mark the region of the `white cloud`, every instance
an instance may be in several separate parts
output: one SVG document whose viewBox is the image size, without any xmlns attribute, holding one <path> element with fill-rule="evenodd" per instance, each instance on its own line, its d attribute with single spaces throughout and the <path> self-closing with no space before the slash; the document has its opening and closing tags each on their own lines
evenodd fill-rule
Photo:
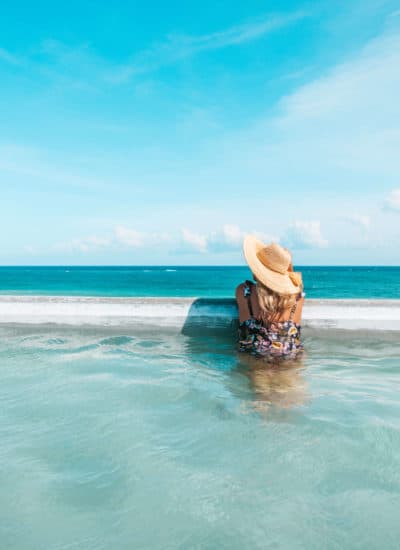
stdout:
<svg viewBox="0 0 400 550">
<path fill-rule="evenodd" d="M 386 207 L 392 210 L 396 211 L 400 211 L 400 188 L 398 189 L 393 189 L 390 193 L 386 200 L 386 204 L 385 202 Z"/>
<path fill-rule="evenodd" d="M 279 242 L 280 240 L 279 236 L 263 232 L 255 231 L 248 232 L 252 234 L 264 243 Z"/>
<path fill-rule="evenodd" d="M 239 226 L 231 224 L 225 224 L 220 231 L 212 232 L 207 239 L 209 252 L 217 252 L 240 251 L 242 247 L 244 237 L 248 232 L 254 235 L 262 241 L 266 243 L 274 241 L 279 241 L 278 237 L 255 230 L 247 231 L 242 230 Z"/>
<path fill-rule="evenodd" d="M 193 231 L 182 227 L 178 239 L 173 237 L 167 232 L 155 232 L 147 233 L 121 225 L 115 227 L 111 236 L 106 238 L 94 236 L 73 239 L 53 245 L 55 250 L 71 252 L 72 251 L 87 252 L 101 248 L 114 248 L 120 246 L 131 248 L 139 248 L 149 245 L 156 248 L 157 246 L 177 253 L 219 253 L 240 251 L 245 233 L 239 226 L 232 224 L 225 224 L 221 229 L 212 231 L 207 234 Z M 267 242 L 271 240 L 279 240 L 259 232 L 251 231 L 261 239 Z"/>
<path fill-rule="evenodd" d="M 57 251 L 66 252 L 79 252 L 83 253 L 90 252 L 101 249 L 115 249 L 119 246 L 130 248 L 139 248 L 149 244 L 155 246 L 160 245 L 164 245 L 171 242 L 171 238 L 169 234 L 165 232 L 147 234 L 118 224 L 114 229 L 113 234 L 108 237 L 104 237 L 92 236 L 72 239 L 62 242 L 56 243 L 52 248 Z M 26 250 L 28 253 L 28 246 Z"/>
<path fill-rule="evenodd" d="M 187 252 L 194 251 L 203 253 L 207 252 L 207 236 L 199 233 L 195 233 L 185 228 L 182 228 L 181 233 L 181 243 L 179 247 L 179 252 Z"/>
<path fill-rule="evenodd" d="M 343 214 L 343 205 L 358 200 L 362 209 L 373 212 L 379 200 L 376 184 L 377 178 L 385 188 L 397 188 L 400 169 L 400 72 L 400 34 L 387 33 L 372 41 L 347 61 L 325 71 L 324 75 L 300 87 L 281 101 L 273 112 L 269 111 L 264 118 L 258 117 L 252 126 L 214 140 L 208 158 L 201 157 L 203 166 L 213 166 L 213 172 L 197 172 L 198 180 L 219 180 L 221 190 L 228 191 L 232 185 L 242 186 L 244 181 L 251 181 L 252 194 L 261 198 L 252 207 L 258 217 L 265 203 L 268 208 L 268 218 L 271 223 L 281 224 L 282 212 L 288 219 L 313 219 L 317 211 L 317 219 L 323 220 L 330 247 L 350 248 L 357 243 L 349 240 L 345 224 L 335 224 L 337 217 Z M 368 245 L 373 246 L 392 229 L 388 221 L 377 212 L 374 216 L 377 230 L 368 235 Z M 395 189 L 385 205 L 394 209 L 399 209 L 398 195 Z M 351 221 L 367 227 L 367 217 L 360 217 Z M 314 241 L 321 246 L 326 243 L 323 237 Z M 302 214 L 295 213 L 300 207 Z"/>
<path fill-rule="evenodd" d="M 211 233 L 208 237 L 207 240 L 208 245 L 207 246 L 210 251 L 215 252 L 223 252 L 235 250 L 239 250 L 242 244 L 244 236 L 244 233 L 238 226 L 229 224 L 225 224 L 222 228 L 222 230 Z"/>
<path fill-rule="evenodd" d="M 231 224 L 226 224 L 219 230 L 210 232 L 209 234 L 192 232 L 184 227 L 181 231 L 181 241 L 178 247 L 178 252 L 198 252 L 202 253 L 211 252 L 215 253 L 239 250 L 243 239 L 244 233 L 238 226 Z"/>
<path fill-rule="evenodd" d="M 227 224 L 223 226 L 223 234 L 226 242 L 235 246 L 237 246 L 241 245 L 244 235 L 244 233 L 238 226 Z"/>
<path fill-rule="evenodd" d="M 54 245 L 54 249 L 59 251 L 70 252 L 79 252 L 84 253 L 108 247 L 111 243 L 111 240 L 107 238 L 103 238 L 95 236 L 90 236 L 85 238 L 78 238 L 63 242 Z"/>
<path fill-rule="evenodd" d="M 280 239 L 257 231 L 245 231 L 235 224 L 224 224 L 221 229 L 213 231 L 209 233 L 195 233 L 183 228 L 181 234 L 181 244 L 178 250 L 181 252 L 197 251 L 203 253 L 207 252 L 214 253 L 239 252 L 241 251 L 244 236 L 248 233 L 252 233 L 265 242 L 277 241 Z"/>
<path fill-rule="evenodd" d="M 282 237 L 282 243 L 289 248 L 294 249 L 324 248 L 328 244 L 327 240 L 323 238 L 319 221 L 297 221 L 290 225 Z"/>
<path fill-rule="evenodd" d="M 360 226 L 366 229 L 370 226 L 371 221 L 369 216 L 356 213 L 348 215 L 344 216 L 343 215 L 343 219 L 348 222 L 353 224 L 354 225 Z"/>
<path fill-rule="evenodd" d="M 114 232 L 115 238 L 118 243 L 131 247 L 140 247 L 144 245 L 145 238 L 145 234 L 136 230 L 127 228 L 127 227 L 121 225 L 115 226 Z"/>
<path fill-rule="evenodd" d="M 218 253 L 232 251 L 239 251 L 244 237 L 244 233 L 238 226 L 231 224 L 226 224 L 219 230 L 205 234 L 192 232 L 185 228 L 181 229 L 181 244 L 179 247 L 179 251 L 184 252 L 194 251 L 202 253 L 209 252 Z"/>
<path fill-rule="evenodd" d="M 167 243 L 171 241 L 171 236 L 166 232 L 157 232 L 147 233 L 121 225 L 117 225 L 114 229 L 114 242 L 117 244 L 123 245 L 128 247 L 137 248 L 147 245 L 157 246 L 158 245 Z"/>
</svg>

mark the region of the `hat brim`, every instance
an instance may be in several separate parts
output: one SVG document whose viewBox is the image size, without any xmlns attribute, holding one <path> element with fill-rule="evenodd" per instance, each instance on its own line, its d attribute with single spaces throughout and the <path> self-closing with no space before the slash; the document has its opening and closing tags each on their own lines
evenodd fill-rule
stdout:
<svg viewBox="0 0 400 550">
<path fill-rule="evenodd" d="M 288 273 L 279 273 L 268 268 L 260 261 L 257 255 L 259 251 L 265 248 L 265 244 L 254 236 L 252 234 L 245 237 L 243 245 L 243 250 L 246 261 L 256 279 L 269 288 L 279 294 L 286 295 L 292 295 L 300 293 L 300 287 L 294 285 Z"/>
</svg>

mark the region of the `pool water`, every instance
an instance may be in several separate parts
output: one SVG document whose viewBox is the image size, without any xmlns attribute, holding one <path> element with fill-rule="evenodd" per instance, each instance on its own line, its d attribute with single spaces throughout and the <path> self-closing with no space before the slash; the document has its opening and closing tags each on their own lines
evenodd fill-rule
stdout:
<svg viewBox="0 0 400 550">
<path fill-rule="evenodd" d="M 10 549 L 201 549 L 390 549 L 398 548 L 400 496 L 400 342 L 355 334 L 306 334 L 307 353 L 302 363 L 272 370 L 235 353 L 231 335 L 197 336 L 135 334 L 77 329 L 43 328 L 0 329 L 0 439 L 0 547 Z"/>
</svg>

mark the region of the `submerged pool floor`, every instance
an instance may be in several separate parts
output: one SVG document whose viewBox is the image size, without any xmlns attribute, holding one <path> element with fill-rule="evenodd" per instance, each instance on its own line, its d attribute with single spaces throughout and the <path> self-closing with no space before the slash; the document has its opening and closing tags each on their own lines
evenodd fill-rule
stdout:
<svg viewBox="0 0 400 550">
<path fill-rule="evenodd" d="M 129 333 L 65 329 L 31 329 L 0 328 L 0 546 L 9 549 L 190 549 L 391 549 L 398 548 L 400 496 L 400 343 L 369 335 L 336 336 L 306 335 L 307 354 L 301 364 L 275 370 L 236 354 L 231 337 L 217 336 L 134 335 Z"/>
</svg>

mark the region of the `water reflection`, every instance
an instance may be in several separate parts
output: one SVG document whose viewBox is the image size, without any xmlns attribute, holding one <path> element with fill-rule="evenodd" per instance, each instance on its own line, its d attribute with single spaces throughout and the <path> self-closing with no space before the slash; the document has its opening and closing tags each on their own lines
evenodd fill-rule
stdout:
<svg viewBox="0 0 400 550">
<path fill-rule="evenodd" d="M 287 409 L 304 405 L 308 399 L 307 384 L 304 377 L 304 373 L 305 367 L 303 359 L 297 359 L 293 361 L 286 361 L 285 363 L 268 361 L 242 353 L 239 357 L 239 364 L 238 369 L 246 376 L 249 381 L 253 396 L 251 403 L 252 408 L 262 412 L 267 412 L 271 407 L 275 407 Z"/>
<path fill-rule="evenodd" d="M 291 361 L 268 361 L 263 358 L 257 358 L 249 354 L 237 352 L 236 333 L 223 332 L 216 334 L 214 330 L 207 335 L 203 334 L 190 335 L 186 334 L 181 341 L 187 361 L 214 371 L 224 371 L 228 374 L 224 379 L 229 391 L 243 403 L 244 410 L 248 411 L 249 405 L 253 411 L 267 412 L 273 408 L 290 409 L 304 405 L 309 399 L 304 373 L 306 360 L 305 356 Z"/>
</svg>

